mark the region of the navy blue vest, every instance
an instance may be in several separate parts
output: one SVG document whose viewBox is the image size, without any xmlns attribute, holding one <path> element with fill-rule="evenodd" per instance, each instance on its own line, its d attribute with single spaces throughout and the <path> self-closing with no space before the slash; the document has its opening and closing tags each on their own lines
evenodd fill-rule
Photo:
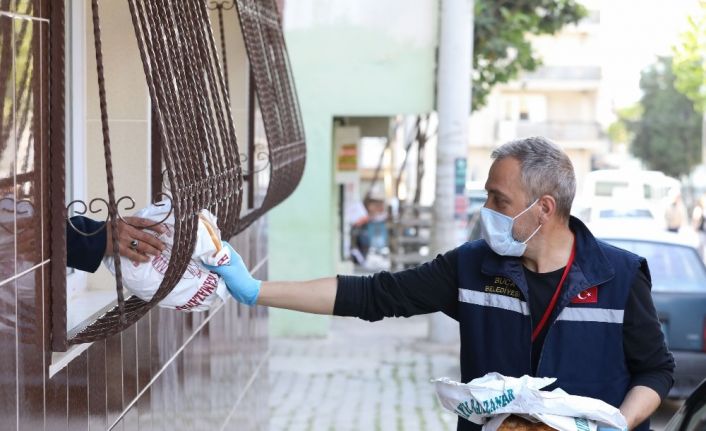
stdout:
<svg viewBox="0 0 706 431">
<path fill-rule="evenodd" d="M 550 388 L 559 387 L 571 394 L 598 398 L 618 408 L 627 392 L 631 378 L 623 350 L 623 314 L 629 291 L 644 260 L 638 256 L 596 240 L 582 222 L 572 217 L 569 225 L 576 237 L 576 256 L 551 318 L 536 373 L 536 377 L 557 377 L 557 382 Z M 529 294 L 520 258 L 498 256 L 481 240 L 467 243 L 460 247 L 458 263 L 459 291 L 458 315 L 460 324 L 462 381 L 466 382 L 492 371 L 508 376 L 532 375 L 531 358 L 531 334 L 533 326 L 527 301 Z M 479 426 L 459 417 L 458 431 L 480 430 Z M 638 431 L 649 430 L 649 420 L 637 427 Z"/>
</svg>

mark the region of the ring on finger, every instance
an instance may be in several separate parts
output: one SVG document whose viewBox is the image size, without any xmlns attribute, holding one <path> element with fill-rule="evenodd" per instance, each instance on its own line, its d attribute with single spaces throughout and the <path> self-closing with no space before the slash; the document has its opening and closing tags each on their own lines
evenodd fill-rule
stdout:
<svg viewBox="0 0 706 431">
<path fill-rule="evenodd" d="M 136 250 L 139 244 L 138 240 L 134 239 L 132 239 L 129 245 L 129 248 L 133 250 Z"/>
</svg>

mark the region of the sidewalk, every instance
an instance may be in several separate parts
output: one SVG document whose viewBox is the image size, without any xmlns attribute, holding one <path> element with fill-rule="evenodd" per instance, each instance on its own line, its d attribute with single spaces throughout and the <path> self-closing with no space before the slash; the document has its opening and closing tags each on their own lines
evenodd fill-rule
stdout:
<svg viewBox="0 0 706 431">
<path fill-rule="evenodd" d="M 384 430 L 413 431 L 456 430 L 456 416 L 442 410 L 437 401 L 430 379 L 445 376 L 458 380 L 460 373 L 458 366 L 458 345 L 440 346 L 426 342 L 427 316 L 419 316 L 409 319 L 388 319 L 373 323 L 351 318 L 333 318 L 329 337 L 322 339 L 272 338 L 269 371 L 271 385 L 270 406 L 271 412 L 270 431 L 309 431 Z"/>
<path fill-rule="evenodd" d="M 417 316 L 409 319 L 391 319 L 370 323 L 358 319 L 333 317 L 328 338 L 272 338 L 269 374 L 271 386 L 269 431 L 417 431 L 456 430 L 456 416 L 440 409 L 430 379 L 445 376 L 459 381 L 458 345 L 440 346 L 427 342 L 427 316 Z M 652 429 L 660 431 L 682 403 L 677 401 L 666 401 L 653 416 Z"/>
</svg>

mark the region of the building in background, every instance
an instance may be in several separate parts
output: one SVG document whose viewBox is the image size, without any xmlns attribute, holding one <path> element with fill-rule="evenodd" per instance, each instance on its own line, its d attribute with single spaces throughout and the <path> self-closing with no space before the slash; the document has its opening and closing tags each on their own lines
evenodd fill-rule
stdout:
<svg viewBox="0 0 706 431">
<path fill-rule="evenodd" d="M 600 121 L 600 108 L 602 73 L 603 69 L 600 40 L 600 25 L 601 15 L 597 2 L 584 2 L 589 15 L 576 25 L 568 25 L 555 35 L 533 38 L 533 46 L 544 62 L 536 71 L 522 74 L 517 80 L 496 87 L 489 96 L 487 106 L 472 115 L 470 123 L 469 176 L 471 181 L 484 182 L 491 162 L 489 155 L 494 148 L 510 140 L 531 136 L 544 136 L 550 138 L 566 151 L 574 164 L 580 186 L 583 176 L 592 169 L 592 156 L 609 151 L 609 144 Z"/>
<path fill-rule="evenodd" d="M 673 2 L 668 9 L 658 0 L 629 0 L 617 2 L 598 0 L 582 0 L 589 14 L 579 24 L 567 26 L 555 35 L 533 38 L 535 49 L 543 60 L 543 65 L 535 72 L 523 74 L 514 81 L 496 87 L 489 97 L 487 106 L 472 114 L 470 122 L 469 179 L 484 183 L 490 163 L 489 155 L 493 148 L 512 139 L 534 135 L 543 135 L 555 141 L 570 155 L 576 169 L 579 191 L 587 172 L 598 167 L 634 167 L 640 163 L 629 157 L 627 148 L 613 145 L 606 136 L 605 130 L 616 118 L 616 110 L 637 103 L 640 97 L 640 71 L 656 61 L 658 55 L 669 55 L 680 30 L 684 28 L 687 15 L 698 7 L 698 0 L 681 0 Z"/>
<path fill-rule="evenodd" d="M 269 218 L 270 275 L 272 279 L 307 279 L 330 276 L 352 269 L 343 251 L 346 234 L 343 208 L 347 200 L 361 200 L 367 192 L 371 169 L 367 162 L 379 156 L 386 143 L 392 140 L 398 149 L 403 143 L 397 132 L 397 116 L 424 114 L 434 111 L 434 99 L 438 14 L 438 0 L 418 0 L 412 6 L 405 0 L 378 1 L 304 0 L 285 6 L 284 20 L 285 33 L 304 118 L 308 149 L 306 172 L 299 189 L 281 206 L 274 210 Z M 271 309 L 270 326 L 274 334 L 326 334 L 328 317 Z M 393 167 L 402 159 L 402 152 L 391 149 L 388 156 Z M 390 193 L 390 184 L 382 180 L 376 193 Z M 357 165 L 363 168 L 362 174 L 352 169 Z"/>
</svg>

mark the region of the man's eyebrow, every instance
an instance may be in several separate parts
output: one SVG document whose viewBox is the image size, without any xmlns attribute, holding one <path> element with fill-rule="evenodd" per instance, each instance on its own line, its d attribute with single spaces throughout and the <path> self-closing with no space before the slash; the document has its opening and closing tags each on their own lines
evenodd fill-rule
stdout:
<svg viewBox="0 0 706 431">
<path fill-rule="evenodd" d="M 486 189 L 488 195 L 494 194 L 495 195 L 499 196 L 499 197 L 507 199 L 508 197 L 507 195 L 496 189 L 492 189 Z"/>
</svg>

